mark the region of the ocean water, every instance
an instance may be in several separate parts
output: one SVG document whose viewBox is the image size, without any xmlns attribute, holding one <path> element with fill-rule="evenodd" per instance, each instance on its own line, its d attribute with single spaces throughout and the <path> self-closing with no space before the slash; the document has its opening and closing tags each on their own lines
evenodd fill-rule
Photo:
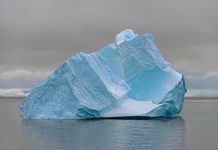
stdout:
<svg viewBox="0 0 218 150">
<path fill-rule="evenodd" d="M 137 118 L 105 119 L 83 120 L 23 120 L 20 116 L 20 111 L 17 106 L 24 100 L 21 98 L 0 98 L 0 150 L 142 150 L 185 150 L 183 149 L 192 150 L 214 150 L 218 149 L 218 101 L 207 101 L 205 98 L 197 101 L 186 101 L 182 112 L 179 117 L 171 119 L 149 119 Z"/>
</svg>

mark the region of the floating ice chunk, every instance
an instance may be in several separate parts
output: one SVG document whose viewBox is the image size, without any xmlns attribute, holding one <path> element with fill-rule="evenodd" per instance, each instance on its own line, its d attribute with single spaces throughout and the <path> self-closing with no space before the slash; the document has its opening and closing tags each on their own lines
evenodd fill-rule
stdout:
<svg viewBox="0 0 218 150">
<path fill-rule="evenodd" d="M 135 34 L 131 29 L 126 29 L 116 36 L 116 42 L 105 47 L 94 53 L 88 54 L 81 52 L 69 59 L 57 69 L 43 82 L 32 90 L 24 102 L 20 106 L 23 118 L 40 119 L 80 119 L 91 118 L 114 117 L 143 116 L 150 117 L 173 117 L 181 111 L 186 89 L 184 76 L 172 69 L 168 62 L 162 57 L 158 49 L 155 45 L 151 33 L 140 35 Z"/>
</svg>

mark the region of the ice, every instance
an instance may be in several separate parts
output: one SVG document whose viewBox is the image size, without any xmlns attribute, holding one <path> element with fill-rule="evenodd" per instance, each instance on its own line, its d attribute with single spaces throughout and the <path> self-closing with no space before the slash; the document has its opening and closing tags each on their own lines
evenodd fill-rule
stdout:
<svg viewBox="0 0 218 150">
<path fill-rule="evenodd" d="M 150 117 L 172 117 L 176 115 L 181 111 L 186 91 L 184 76 L 173 69 L 170 65 L 161 55 L 158 48 L 154 45 L 152 34 L 148 33 L 144 35 L 135 34 L 131 29 L 127 29 L 118 34 L 114 43 L 112 43 L 94 53 L 88 54 L 81 52 L 69 59 L 57 69 L 43 82 L 32 90 L 20 107 L 22 111 L 23 118 L 36 119 L 79 119 L 92 118 L 115 117 L 141 116 Z"/>
</svg>

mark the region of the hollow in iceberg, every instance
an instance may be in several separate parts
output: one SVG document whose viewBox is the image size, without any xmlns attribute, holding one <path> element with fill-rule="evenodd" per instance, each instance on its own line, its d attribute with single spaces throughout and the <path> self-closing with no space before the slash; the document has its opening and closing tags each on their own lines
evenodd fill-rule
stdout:
<svg viewBox="0 0 218 150">
<path fill-rule="evenodd" d="M 130 28 L 123 31 L 116 36 L 116 42 L 110 44 L 96 52 L 88 54 L 82 52 L 78 53 L 68 60 L 57 69 L 43 82 L 32 90 L 20 107 L 22 111 L 23 118 L 36 119 L 77 119 L 115 117 L 133 117 L 137 116 L 152 117 L 172 117 L 176 115 L 181 111 L 186 91 L 184 76 L 172 69 L 172 68 L 161 55 L 158 48 L 154 44 L 152 35 L 149 33 L 142 35 L 135 34 Z"/>
</svg>

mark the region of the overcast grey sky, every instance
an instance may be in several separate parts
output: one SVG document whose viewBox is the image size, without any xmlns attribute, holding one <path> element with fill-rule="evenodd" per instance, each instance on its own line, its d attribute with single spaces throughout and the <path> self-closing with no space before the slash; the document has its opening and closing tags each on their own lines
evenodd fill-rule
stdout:
<svg viewBox="0 0 218 150">
<path fill-rule="evenodd" d="M 127 28 L 132 28 L 136 33 L 143 34 L 147 32 L 152 32 L 156 43 L 166 60 L 171 63 L 174 68 L 185 75 L 187 80 L 187 85 L 189 89 L 214 90 L 218 90 L 218 12 L 218 0 L 85 0 L 0 0 L 0 88 L 31 88 L 47 77 L 52 71 L 67 59 L 79 51 L 92 52 L 114 41 L 114 36 L 121 31 Z"/>
</svg>

